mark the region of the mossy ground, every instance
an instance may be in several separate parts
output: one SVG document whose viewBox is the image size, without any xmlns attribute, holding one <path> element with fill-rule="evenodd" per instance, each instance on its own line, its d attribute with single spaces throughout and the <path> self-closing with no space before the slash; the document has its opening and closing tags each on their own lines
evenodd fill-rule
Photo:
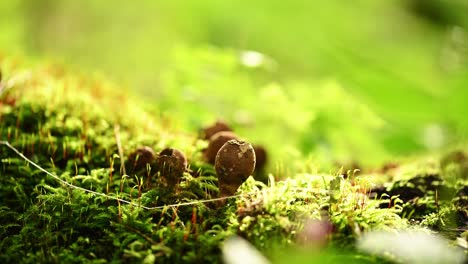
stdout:
<svg viewBox="0 0 468 264">
<path fill-rule="evenodd" d="M 107 195 L 101 196 L 62 184 L 25 160 L 4 144 L 0 146 L 0 263 L 18 262 L 33 263 L 126 262 L 165 263 L 192 262 L 221 262 L 220 244 L 228 237 L 235 234 L 242 236 L 268 256 L 272 256 L 276 249 L 292 246 L 297 243 L 307 220 L 328 220 L 333 227 L 327 239 L 329 249 L 348 253 L 344 259 L 378 262 L 383 260 L 357 252 L 353 243 L 362 233 L 371 230 L 423 229 L 432 227 L 452 240 L 466 232 L 467 210 L 467 159 L 448 159 L 443 162 L 409 163 L 385 172 L 365 173 L 353 172 L 328 174 L 312 173 L 298 173 L 294 177 L 283 179 L 285 175 L 271 175 L 266 184 L 251 177 L 238 189 L 238 196 L 227 200 L 225 204 L 202 201 L 218 197 L 218 183 L 213 167 L 203 162 L 202 151 L 207 142 L 196 138 L 196 131 L 180 131 L 176 120 L 167 119 L 159 112 L 122 92 L 114 85 L 100 78 L 71 74 L 59 67 L 49 66 L 22 68 L 13 60 L 1 58 L 0 65 L 3 75 L 0 93 L 0 139 L 10 144 L 34 163 L 72 185 Z M 158 152 L 167 147 L 177 147 L 185 153 L 195 174 L 185 173 L 176 187 L 168 190 L 157 176 L 148 184 L 149 174 L 141 170 L 136 172 L 125 160 L 139 146 L 149 146 Z M 112 198 L 119 198 L 132 203 L 120 202 Z M 376 186 L 378 182 L 386 184 L 382 187 Z"/>
</svg>

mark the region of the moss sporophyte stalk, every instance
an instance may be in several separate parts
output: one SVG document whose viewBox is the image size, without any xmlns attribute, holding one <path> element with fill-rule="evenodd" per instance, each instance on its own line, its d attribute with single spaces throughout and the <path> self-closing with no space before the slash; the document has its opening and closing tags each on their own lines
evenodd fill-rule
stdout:
<svg viewBox="0 0 468 264">
<path fill-rule="evenodd" d="M 373 174 L 349 174 L 347 178 L 333 173 L 296 173 L 291 177 L 270 174 L 263 183 L 251 176 L 261 163 L 261 151 L 232 133 L 208 158 L 202 146 L 213 141 L 217 134 L 232 130 L 226 125 L 197 139 L 197 131 L 179 131 L 169 123 L 161 121 L 156 110 L 146 110 L 138 99 L 132 98 L 108 81 L 70 73 L 66 70 L 40 65 L 26 71 L 7 59 L 1 58 L 2 79 L 0 97 L 0 262 L 53 263 L 109 262 L 122 263 L 221 263 L 221 245 L 229 236 L 238 235 L 244 238 L 269 259 L 275 261 L 274 254 L 291 246 L 332 248 L 350 254 L 350 258 L 364 256 L 354 248 L 355 241 L 370 230 L 432 229 L 453 240 L 464 237 L 467 219 L 466 178 L 467 159 L 458 154 L 441 158 L 442 162 L 421 166 L 415 161 L 399 164 L 399 168 Z M 368 262 L 381 263 L 381 258 L 365 255 Z M 373 180 L 388 179 L 383 186 Z M 465 150 L 458 150 L 466 156 Z"/>
</svg>

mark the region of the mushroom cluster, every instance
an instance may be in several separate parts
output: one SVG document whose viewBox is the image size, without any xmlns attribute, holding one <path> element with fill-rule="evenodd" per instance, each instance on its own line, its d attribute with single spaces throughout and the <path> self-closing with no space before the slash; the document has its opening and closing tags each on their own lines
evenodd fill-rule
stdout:
<svg viewBox="0 0 468 264">
<path fill-rule="evenodd" d="M 220 197 L 230 196 L 234 194 L 239 186 L 251 175 L 256 171 L 262 171 L 267 161 L 267 152 L 262 146 L 258 145 L 253 146 L 249 143 L 242 140 L 234 133 L 229 125 L 222 121 L 216 121 L 214 124 L 203 129 L 202 138 L 209 140 L 208 145 L 204 152 L 205 160 L 214 166 L 217 174 L 220 193 Z"/>
<path fill-rule="evenodd" d="M 267 160 L 267 152 L 261 145 L 253 145 L 239 138 L 225 122 L 219 121 L 202 130 L 201 138 L 209 141 L 208 146 L 204 151 L 204 156 L 207 163 L 214 165 L 218 180 L 219 192 L 221 197 L 225 197 L 233 195 L 245 180 L 256 171 L 261 171 Z M 155 181 L 169 188 L 174 188 L 180 181 L 186 171 L 190 172 L 187 159 L 182 151 L 172 148 L 166 148 L 162 150 L 157 154 L 150 146 L 143 146 L 136 149 L 128 157 L 130 173 L 144 173 L 149 176 L 146 182 L 146 188 L 151 188 Z M 157 181 L 152 178 L 157 176 Z"/>
<path fill-rule="evenodd" d="M 175 185 L 179 183 L 180 179 L 188 168 L 188 163 L 184 153 L 177 149 L 169 148 L 163 149 L 157 156 L 151 147 L 147 146 L 143 146 L 138 148 L 129 155 L 130 168 L 132 172 L 144 172 L 149 175 L 146 185 L 148 189 L 152 186 L 152 177 L 155 174 L 159 174 L 165 185 L 169 187 L 175 187 Z"/>
<path fill-rule="evenodd" d="M 233 131 L 232 129 L 226 122 L 218 120 L 213 124 L 204 128 L 202 131 L 201 136 L 202 139 L 208 140 L 208 146 L 205 150 L 204 155 L 207 162 L 214 165 L 215 163 L 216 156 L 219 150 L 224 144 L 230 140 L 235 139 L 240 139 Z M 254 150 L 256 155 L 256 164 L 255 171 L 258 172 L 263 170 L 268 160 L 267 150 L 262 145 L 253 145 Z"/>
</svg>

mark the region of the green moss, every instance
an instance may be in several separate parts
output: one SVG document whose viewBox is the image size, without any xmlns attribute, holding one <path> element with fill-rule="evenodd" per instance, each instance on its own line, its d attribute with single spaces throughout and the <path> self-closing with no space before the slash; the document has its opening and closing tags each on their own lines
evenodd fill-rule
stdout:
<svg viewBox="0 0 468 264">
<path fill-rule="evenodd" d="M 438 232 L 442 233 L 448 237 L 454 239 L 464 231 L 468 217 L 466 208 L 467 204 L 466 193 L 467 184 L 465 168 L 468 163 L 461 151 L 458 151 L 441 157 L 439 163 L 434 161 L 414 162 L 401 167 L 391 176 L 395 179 L 387 184 L 383 187 L 375 188 L 376 195 L 379 196 L 384 193 L 390 197 L 397 197 L 401 202 L 401 216 L 423 226 L 428 227 Z M 385 201 L 380 204 L 380 208 L 386 208 L 392 205 L 392 201 Z M 459 157 L 454 159 L 454 153 L 458 153 L 455 157 Z"/>
<path fill-rule="evenodd" d="M 9 263 L 20 260 L 27 263 L 138 262 L 179 263 L 220 262 L 220 245 L 227 236 L 237 234 L 246 238 L 265 254 L 270 255 L 275 248 L 295 245 L 307 220 L 319 220 L 330 223 L 334 228 L 327 238 L 332 246 L 355 252 L 352 243 L 361 233 L 377 229 L 399 229 L 409 227 L 408 214 L 404 214 L 408 201 L 401 197 L 402 204 L 393 199 L 391 205 L 383 208 L 381 203 L 389 204 L 390 198 L 369 198 L 373 180 L 370 176 L 343 177 L 325 174 L 302 174 L 280 181 L 271 175 L 267 184 L 256 181 L 251 177 L 239 189 L 236 196 L 223 202 L 206 200 L 218 197 L 218 181 L 213 167 L 202 160 L 202 150 L 207 143 L 196 138 L 196 132 L 176 131 L 177 124 L 161 118 L 161 114 L 102 79 L 71 74 L 65 70 L 48 66 L 34 68 L 26 74 L 9 60 L 1 59 L 0 68 L 5 69 L 0 94 L 0 173 L 1 202 L 0 207 L 0 262 Z M 167 147 L 177 147 L 185 153 L 189 162 L 189 169 L 174 188 L 167 188 L 151 163 L 146 169 L 133 172 L 125 161 L 130 154 L 140 146 L 149 146 L 158 152 Z M 433 213 L 445 214 L 437 200 L 427 200 L 428 210 L 417 216 L 428 226 L 438 225 Z M 466 202 L 466 194 L 448 198 L 459 211 Z M 405 186 L 412 181 L 394 183 L 390 191 Z M 431 187 L 425 185 L 426 198 L 431 196 Z M 460 188 L 459 182 L 449 188 Z M 4 142 L 8 142 L 14 148 L 9 148 Z M 19 156 L 14 150 L 18 150 L 24 157 Z M 411 188 L 421 188 L 418 183 Z M 274 175 L 281 179 L 285 175 Z"/>
<path fill-rule="evenodd" d="M 0 105 L 0 134 L 2 139 L 7 141 L 27 157 L 64 181 L 86 189 L 124 199 L 145 206 L 156 206 L 209 198 L 217 192 L 216 179 L 209 174 L 194 178 L 187 174 L 177 190 L 156 189 L 143 191 L 138 186 L 147 179 L 147 175 L 123 175 L 121 165 L 126 156 L 139 145 L 149 145 L 158 150 L 172 144 L 180 144 L 187 153 L 196 151 L 195 147 L 185 142 L 193 142 L 195 138 L 174 132 L 171 127 L 157 120 L 158 113 L 150 114 L 123 94 L 117 93 L 112 85 L 102 80 L 76 76 L 65 73 L 57 74 L 47 68 L 37 68 L 27 78 L 13 83 L 19 71 L 13 68 L 5 77 L 10 81 L 4 82 L 8 89 L 2 90 Z M 2 211 L 7 212 L 2 220 L 1 247 L 3 263 L 23 259 L 28 262 L 80 262 L 84 260 L 99 262 L 114 260 L 123 262 L 155 257 L 170 262 L 184 259 L 193 262 L 219 260 L 218 245 L 223 236 L 223 229 L 211 230 L 218 223 L 217 212 L 202 204 L 185 207 L 147 210 L 65 186 L 45 174 L 2 145 L 1 152 L 1 175 Z M 120 158 L 119 143 L 124 155 Z"/>
</svg>

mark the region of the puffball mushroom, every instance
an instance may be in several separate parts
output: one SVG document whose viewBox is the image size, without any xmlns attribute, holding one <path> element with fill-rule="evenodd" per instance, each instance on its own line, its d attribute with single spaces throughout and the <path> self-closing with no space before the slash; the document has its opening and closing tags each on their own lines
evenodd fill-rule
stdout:
<svg viewBox="0 0 468 264">
<path fill-rule="evenodd" d="M 146 146 L 142 146 L 142 147 L 137 148 L 134 152 L 129 155 L 129 161 L 134 171 L 138 171 L 142 169 L 145 169 L 147 164 L 151 164 L 155 159 L 156 155 L 154 151 L 151 147 Z"/>
<path fill-rule="evenodd" d="M 211 164 L 215 164 L 215 162 L 216 156 L 218 152 L 223 145 L 230 140 L 234 139 L 238 139 L 237 135 L 230 131 L 220 131 L 213 135 L 210 139 L 209 144 L 206 150 L 205 151 L 205 155 L 207 162 Z"/>
<path fill-rule="evenodd" d="M 160 152 L 156 160 L 156 169 L 160 174 L 161 177 L 165 179 L 167 186 L 174 186 L 178 183 L 184 172 L 187 168 L 188 164 L 187 160 L 184 154 L 179 150 L 171 148 L 166 148 Z"/>
<path fill-rule="evenodd" d="M 216 156 L 215 164 L 215 168 L 218 178 L 220 193 L 221 197 L 229 196 L 234 194 L 239 186 L 252 174 L 255 168 L 256 159 L 254 150 L 251 144 L 247 142 L 234 139 L 226 142 L 219 150 Z"/>
<path fill-rule="evenodd" d="M 266 149 L 263 146 L 259 145 L 253 145 L 254 150 L 255 152 L 256 160 L 256 164 L 255 169 L 256 173 L 257 173 L 261 172 L 264 168 L 268 160 L 268 157 Z"/>
<path fill-rule="evenodd" d="M 208 140 L 214 135 L 219 132 L 224 131 L 232 131 L 231 127 L 226 123 L 222 121 L 218 120 L 213 124 L 209 126 L 204 128 L 202 132 L 202 138 L 206 140 Z"/>
</svg>

